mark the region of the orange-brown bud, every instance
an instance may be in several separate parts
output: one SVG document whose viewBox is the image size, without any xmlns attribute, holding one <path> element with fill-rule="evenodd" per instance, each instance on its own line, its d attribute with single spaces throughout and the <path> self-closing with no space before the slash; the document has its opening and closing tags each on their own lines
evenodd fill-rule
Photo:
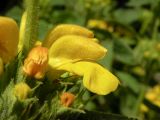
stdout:
<svg viewBox="0 0 160 120">
<path fill-rule="evenodd" d="M 61 102 L 62 105 L 66 107 L 72 106 L 70 105 L 74 102 L 75 98 L 75 95 L 71 93 L 67 92 L 64 93 L 60 96 Z"/>
<path fill-rule="evenodd" d="M 23 69 L 25 73 L 29 76 L 35 77 L 36 79 L 40 79 L 44 77 L 46 70 L 48 62 L 48 49 L 44 47 L 38 46 L 36 47 L 34 47 L 29 53 L 26 59 L 25 58 Z"/>
</svg>

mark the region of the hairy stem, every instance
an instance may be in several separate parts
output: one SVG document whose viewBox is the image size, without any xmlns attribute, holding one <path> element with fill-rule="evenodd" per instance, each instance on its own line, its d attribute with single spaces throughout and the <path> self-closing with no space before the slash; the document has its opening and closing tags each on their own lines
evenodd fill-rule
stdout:
<svg viewBox="0 0 160 120">
<path fill-rule="evenodd" d="M 24 37 L 23 44 L 23 52 L 25 56 L 26 56 L 26 55 L 31 48 L 32 48 L 34 44 L 37 39 L 38 33 L 38 17 L 39 3 L 38 5 L 39 1 L 40 0 L 25 0 L 26 10 L 27 14 L 24 33 L 23 39 Z"/>
</svg>

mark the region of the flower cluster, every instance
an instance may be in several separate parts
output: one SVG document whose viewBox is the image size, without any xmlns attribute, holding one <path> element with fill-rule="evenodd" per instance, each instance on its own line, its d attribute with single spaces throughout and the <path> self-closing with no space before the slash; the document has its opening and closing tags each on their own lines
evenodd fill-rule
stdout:
<svg viewBox="0 0 160 120">
<path fill-rule="evenodd" d="M 100 45 L 97 41 L 98 41 L 94 36 L 93 32 L 83 27 L 77 25 L 65 24 L 61 24 L 51 30 L 41 44 L 31 49 L 28 55 L 25 59 L 23 65 L 23 70 L 26 75 L 33 77 L 37 79 L 42 79 L 45 75 L 49 80 L 54 80 L 60 77 L 60 75 L 66 71 L 83 77 L 83 84 L 87 89 L 96 94 L 105 95 L 115 90 L 119 84 L 119 80 L 110 72 L 97 63 L 96 61 L 104 57 L 107 51 L 107 49 Z M 22 27 L 20 30 L 20 40 L 18 39 L 19 35 L 18 28 L 16 23 L 13 19 L 5 17 L 0 17 L 0 72 L 3 71 L 3 65 L 10 61 L 17 55 L 18 47 L 20 45 L 22 50 L 23 48 L 21 44 L 23 44 L 22 37 L 24 29 L 24 24 L 22 19 Z M 18 41 L 19 41 L 19 45 L 18 45 Z"/>
<path fill-rule="evenodd" d="M 145 96 L 147 100 L 148 100 L 155 105 L 159 106 L 160 108 L 160 85 L 155 85 L 154 87 L 149 89 L 146 94 Z"/>
</svg>

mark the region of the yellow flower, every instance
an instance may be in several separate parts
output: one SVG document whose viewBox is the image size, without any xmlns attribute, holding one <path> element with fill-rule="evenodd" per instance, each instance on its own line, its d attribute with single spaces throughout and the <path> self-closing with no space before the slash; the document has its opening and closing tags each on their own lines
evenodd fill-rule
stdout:
<svg viewBox="0 0 160 120">
<path fill-rule="evenodd" d="M 97 60 L 104 57 L 107 51 L 106 49 L 97 43 L 91 34 L 92 32 L 84 28 L 76 26 L 77 25 L 59 25 L 62 26 L 57 28 L 57 27 L 50 32 L 46 38 L 43 45 L 49 48 L 49 61 L 48 76 L 50 79 L 54 79 L 59 76 L 59 75 L 65 71 L 68 71 L 83 77 L 83 83 L 86 88 L 92 92 L 102 95 L 105 95 L 113 91 L 118 87 L 119 81 L 114 75 L 104 68 L 95 62 Z"/>
<path fill-rule="evenodd" d="M 75 95 L 71 93 L 67 92 L 64 93 L 60 96 L 61 104 L 66 107 L 67 107 L 71 106 L 75 99 Z"/>
<path fill-rule="evenodd" d="M 107 29 L 107 25 L 105 21 L 101 20 L 92 19 L 88 21 L 87 26 L 90 28 L 97 28 L 106 30 Z"/>
<path fill-rule="evenodd" d="M 44 77 L 48 63 L 48 49 L 44 47 L 38 46 L 37 46 L 33 48 L 32 49 L 29 53 L 26 59 L 25 58 L 23 69 L 24 71 L 27 75 L 35 77 L 36 79 L 40 79 Z"/>
<path fill-rule="evenodd" d="M 18 40 L 19 32 L 18 27 L 16 23 L 13 19 L 6 17 L 0 17 L 0 56 L 2 59 L 4 64 L 5 63 L 6 63 L 13 59 L 16 56 L 17 52 Z"/>
<path fill-rule="evenodd" d="M 48 76 L 50 79 L 54 79 L 60 76 L 63 72 L 67 71 L 78 75 L 83 77 L 83 83 L 86 88 L 95 93 L 102 95 L 108 94 L 116 89 L 119 83 L 119 81 L 114 75 L 104 68 L 95 62 L 95 61 L 104 57 L 107 51 L 107 50 L 96 42 L 99 41 L 95 38 L 93 32 L 85 28 L 75 25 L 62 24 L 58 26 L 49 33 L 46 38 L 42 44 L 42 47 L 38 46 L 32 49 L 29 53 L 27 57 L 24 62 L 23 71 L 28 75 L 33 76 L 38 79 L 40 79 L 44 76 L 48 62 L 48 48 L 49 50 L 49 57 Z M 14 20 L 6 17 L 0 17 L 0 59 L 1 57 L 4 64 L 8 62 L 14 58 L 17 53 L 18 45 L 18 26 Z M 21 41 L 23 38 L 23 31 L 25 27 L 26 14 L 22 18 L 21 31 L 19 49 L 21 49 L 23 41 Z M 1 66 L 2 67 L 3 63 Z"/>
<path fill-rule="evenodd" d="M 25 83 L 21 82 L 21 83 L 16 84 L 14 89 L 14 93 L 16 97 L 20 100 L 22 100 L 26 99 L 29 94 L 31 90 L 31 88 Z"/>
<path fill-rule="evenodd" d="M 145 104 L 141 104 L 140 107 L 141 112 L 144 113 L 148 112 L 149 110 L 149 109 Z"/>
<path fill-rule="evenodd" d="M 151 102 L 159 107 L 160 107 L 160 85 L 157 85 L 155 86 L 151 89 L 148 90 L 145 97 L 147 98 L 145 99 L 147 99 Z"/>
<path fill-rule="evenodd" d="M 87 24 L 88 27 L 91 28 L 97 28 L 109 31 L 109 32 L 113 32 L 114 31 L 114 27 L 105 21 L 104 20 L 90 19 Z"/>
<path fill-rule="evenodd" d="M 21 50 L 23 46 L 23 39 L 25 26 L 26 20 L 26 12 L 25 12 L 22 17 L 20 31 L 20 37 L 19 35 L 19 31 L 18 27 L 16 23 L 13 19 L 6 17 L 0 17 L 0 73 L 4 72 L 3 71 L 3 63 L 7 63 L 14 58 L 17 54 L 18 49 Z M 33 75 L 38 79 L 43 77 L 44 76 L 44 72 L 46 68 L 48 60 L 48 52 L 47 48 L 45 48 L 37 47 L 37 52 L 34 48 L 32 51 L 32 53 L 30 53 L 28 57 L 25 61 L 25 65 L 23 68 L 25 72 L 29 75 Z M 40 43 L 36 42 L 37 45 Z M 19 45 L 18 43 L 19 40 Z"/>
</svg>

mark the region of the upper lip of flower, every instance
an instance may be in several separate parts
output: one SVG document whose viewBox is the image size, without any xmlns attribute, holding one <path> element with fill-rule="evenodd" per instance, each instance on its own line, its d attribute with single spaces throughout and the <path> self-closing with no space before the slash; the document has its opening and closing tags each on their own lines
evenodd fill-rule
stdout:
<svg viewBox="0 0 160 120">
<path fill-rule="evenodd" d="M 55 71 L 68 71 L 74 73 L 78 75 L 83 76 L 83 83 L 86 88 L 95 93 L 103 95 L 107 94 L 115 90 L 117 87 L 119 83 L 118 79 L 111 73 L 107 70 L 106 70 L 101 66 L 94 62 L 99 59 L 100 59 L 106 55 L 107 49 L 106 49 L 98 44 L 92 37 L 90 38 L 73 32 L 71 35 L 70 31 L 67 35 L 65 30 L 64 33 L 66 34 L 61 34 L 61 36 L 56 39 L 55 39 L 49 35 L 49 36 L 46 41 L 50 41 L 50 43 L 53 43 L 49 48 L 49 66 L 48 74 L 49 78 L 55 77 L 54 74 Z M 61 33 L 63 33 L 63 29 L 62 28 Z"/>
</svg>

